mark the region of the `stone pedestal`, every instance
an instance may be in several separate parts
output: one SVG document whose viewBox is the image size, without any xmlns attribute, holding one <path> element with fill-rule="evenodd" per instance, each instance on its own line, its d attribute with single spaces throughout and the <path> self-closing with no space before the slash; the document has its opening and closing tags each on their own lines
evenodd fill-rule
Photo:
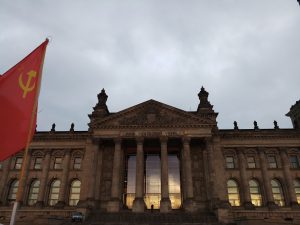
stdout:
<svg viewBox="0 0 300 225">
<path fill-rule="evenodd" d="M 107 211 L 110 212 L 119 212 L 121 207 L 121 203 L 119 199 L 113 199 L 109 201 L 107 205 Z"/>
<path fill-rule="evenodd" d="M 183 206 L 183 207 L 186 212 L 193 212 L 197 211 L 197 206 L 194 200 L 192 199 L 186 199 L 185 201 L 184 199 Z"/>
<path fill-rule="evenodd" d="M 255 206 L 251 203 L 253 202 L 245 201 L 247 202 L 243 202 L 245 203 L 243 204 L 245 209 L 250 210 L 254 210 L 255 208 Z"/>
<path fill-rule="evenodd" d="M 132 211 L 135 212 L 144 212 L 146 207 L 145 203 L 143 198 L 135 198 L 133 202 L 133 204 Z"/>
<path fill-rule="evenodd" d="M 171 203 L 170 199 L 168 198 L 163 198 L 162 200 L 161 198 L 160 205 L 160 212 L 165 213 L 170 212 L 172 210 Z"/>
</svg>

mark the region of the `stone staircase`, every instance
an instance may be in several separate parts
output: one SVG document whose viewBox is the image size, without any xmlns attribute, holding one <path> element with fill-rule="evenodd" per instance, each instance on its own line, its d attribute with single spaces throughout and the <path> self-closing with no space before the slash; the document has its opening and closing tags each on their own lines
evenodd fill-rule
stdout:
<svg viewBox="0 0 300 225">
<path fill-rule="evenodd" d="M 139 224 L 146 225 L 202 225 L 221 225 L 221 223 L 218 223 L 217 219 L 214 214 L 210 213 L 195 213 L 191 214 L 180 212 L 165 213 L 153 212 L 138 213 L 128 212 L 110 213 L 104 212 L 100 212 L 102 213 L 96 212 L 98 213 L 92 213 L 91 215 L 84 224 L 89 225 L 135 225 Z"/>
</svg>

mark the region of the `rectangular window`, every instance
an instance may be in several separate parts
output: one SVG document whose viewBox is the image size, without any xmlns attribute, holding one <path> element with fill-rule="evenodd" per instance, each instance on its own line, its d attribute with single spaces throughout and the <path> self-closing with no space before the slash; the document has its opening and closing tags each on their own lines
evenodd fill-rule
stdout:
<svg viewBox="0 0 300 225">
<path fill-rule="evenodd" d="M 230 156 L 226 156 L 226 168 L 235 168 L 234 157 Z"/>
<path fill-rule="evenodd" d="M 61 157 L 57 157 L 56 159 L 55 157 L 54 168 L 55 169 L 62 169 L 62 158 Z"/>
<path fill-rule="evenodd" d="M 268 156 L 269 169 L 270 168 L 277 168 L 278 167 L 277 164 L 276 157 L 274 156 Z"/>
<path fill-rule="evenodd" d="M 42 158 L 41 157 L 37 157 L 36 159 L 35 157 L 34 169 L 38 170 L 42 168 Z"/>
<path fill-rule="evenodd" d="M 256 168 L 256 166 L 255 157 L 251 156 L 248 156 L 247 159 L 248 168 Z"/>
<path fill-rule="evenodd" d="M 17 157 L 15 161 L 15 164 L 14 169 L 18 169 L 17 170 L 21 169 L 22 165 L 23 159 L 22 157 Z"/>
<path fill-rule="evenodd" d="M 76 157 L 75 159 L 74 157 L 74 162 L 73 169 L 77 170 L 81 169 L 81 165 L 82 159 L 78 157 Z"/>
<path fill-rule="evenodd" d="M 290 157 L 291 168 L 299 168 L 299 164 L 298 157 L 295 155 L 291 156 Z"/>
</svg>

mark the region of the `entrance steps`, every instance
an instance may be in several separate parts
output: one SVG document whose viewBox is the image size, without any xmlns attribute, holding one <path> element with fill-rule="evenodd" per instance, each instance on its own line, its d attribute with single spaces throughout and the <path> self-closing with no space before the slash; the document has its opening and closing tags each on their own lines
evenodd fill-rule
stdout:
<svg viewBox="0 0 300 225">
<path fill-rule="evenodd" d="M 154 211 L 152 212 L 137 213 L 129 212 L 121 212 L 115 213 L 101 212 L 93 213 L 85 223 L 89 225 L 136 225 L 140 224 L 145 225 L 206 225 L 222 225 L 218 221 L 215 215 L 211 213 L 203 213 L 205 212 L 195 213 L 191 214 L 182 212 L 162 213 Z"/>
</svg>

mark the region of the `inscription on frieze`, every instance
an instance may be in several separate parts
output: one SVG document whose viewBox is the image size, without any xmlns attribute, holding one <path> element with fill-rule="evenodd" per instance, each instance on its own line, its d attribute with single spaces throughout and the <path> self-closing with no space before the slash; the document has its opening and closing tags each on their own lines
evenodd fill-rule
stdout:
<svg viewBox="0 0 300 225">
<path fill-rule="evenodd" d="M 179 132 L 173 131 L 168 132 L 164 131 L 147 131 L 143 132 L 144 131 L 140 132 L 126 132 L 120 133 L 120 136 L 123 137 L 159 137 L 163 136 L 170 137 L 176 137 L 181 136 L 185 133 L 183 132 L 177 131 Z"/>
</svg>

